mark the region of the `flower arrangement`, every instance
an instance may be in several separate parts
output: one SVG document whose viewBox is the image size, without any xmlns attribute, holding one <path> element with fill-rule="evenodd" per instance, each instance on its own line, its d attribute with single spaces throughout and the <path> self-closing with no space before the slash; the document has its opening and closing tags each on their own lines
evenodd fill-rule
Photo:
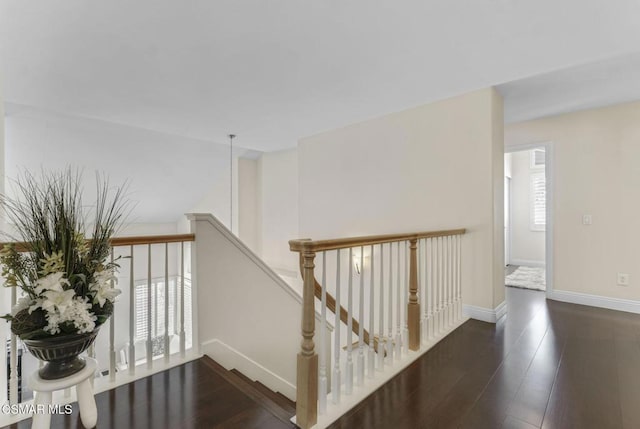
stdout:
<svg viewBox="0 0 640 429">
<path fill-rule="evenodd" d="M 42 339 L 63 335 L 89 333 L 108 319 L 113 312 L 114 299 L 121 291 L 113 287 L 118 266 L 111 258 L 110 240 L 121 224 L 127 207 L 122 186 L 112 191 L 106 179 L 97 176 L 97 196 L 95 204 L 90 211 L 94 216 L 90 223 L 85 222 L 88 217 L 82 204 L 81 174 L 68 169 L 62 172 L 43 172 L 39 179 L 26 172 L 16 182 L 18 198 L 14 199 L 0 194 L 0 204 L 15 227 L 18 236 L 12 239 L 18 242 L 5 245 L 0 255 L 5 286 L 20 288 L 24 293 L 10 313 L 2 317 L 11 322 L 11 331 L 24 340 Z"/>
</svg>

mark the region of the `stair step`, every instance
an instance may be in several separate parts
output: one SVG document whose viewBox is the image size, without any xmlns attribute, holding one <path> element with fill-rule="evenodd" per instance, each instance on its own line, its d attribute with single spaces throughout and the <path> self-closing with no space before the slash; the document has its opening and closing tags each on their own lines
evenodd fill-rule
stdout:
<svg viewBox="0 0 640 429">
<path fill-rule="evenodd" d="M 295 403 L 282 395 L 272 391 L 265 386 L 258 382 L 253 381 L 235 369 L 227 370 L 208 356 L 204 355 L 202 359 L 204 363 L 227 381 L 232 384 L 244 393 L 266 409 L 277 418 L 285 423 L 290 424 L 290 419 L 295 413 Z"/>
<path fill-rule="evenodd" d="M 266 386 L 258 381 L 254 381 L 250 379 L 235 369 L 233 369 L 230 371 L 242 378 L 248 383 L 251 383 L 253 386 L 255 388 L 269 398 L 279 406 L 286 411 L 290 412 L 292 415 L 295 414 L 295 402 L 290 400 L 279 392 L 275 392 L 270 389 Z"/>
</svg>

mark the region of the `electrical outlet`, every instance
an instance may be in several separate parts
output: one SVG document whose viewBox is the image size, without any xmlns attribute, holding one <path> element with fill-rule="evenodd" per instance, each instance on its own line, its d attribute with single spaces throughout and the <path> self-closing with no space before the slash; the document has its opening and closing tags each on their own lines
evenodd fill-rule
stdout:
<svg viewBox="0 0 640 429">
<path fill-rule="evenodd" d="M 621 286 L 629 286 L 629 274 L 623 273 L 618 273 L 617 276 L 617 284 Z"/>
</svg>

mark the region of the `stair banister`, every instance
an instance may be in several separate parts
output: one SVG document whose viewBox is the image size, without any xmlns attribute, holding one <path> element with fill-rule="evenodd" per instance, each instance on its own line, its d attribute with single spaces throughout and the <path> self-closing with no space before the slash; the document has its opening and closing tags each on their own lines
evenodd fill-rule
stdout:
<svg viewBox="0 0 640 429">
<path fill-rule="evenodd" d="M 380 289 L 379 339 L 373 336 L 373 324 L 368 332 L 361 328 L 364 315 L 362 309 L 359 314 L 360 321 L 353 319 L 351 304 L 347 312 L 326 290 L 326 285 L 320 285 L 315 278 L 315 258 L 317 252 L 336 251 L 339 265 L 339 250 L 360 248 L 361 271 L 360 290 L 363 291 L 364 272 L 362 251 L 367 245 L 371 250 L 371 265 L 373 265 L 373 249 L 377 246 L 381 260 L 380 283 L 384 282 L 383 260 L 384 244 L 389 243 L 389 254 L 388 295 L 389 323 L 392 323 L 393 274 L 392 243 L 398 243 L 397 252 L 397 278 L 400 279 L 401 266 L 400 259 L 400 243 L 408 244 L 408 254 L 404 251 L 404 266 L 408 265 L 408 272 L 402 285 L 398 282 L 396 286 L 398 298 L 400 288 L 408 284 L 408 296 L 405 313 L 407 322 L 406 333 L 401 341 L 408 345 L 408 349 L 414 351 L 419 350 L 421 345 L 421 317 L 418 278 L 418 245 L 420 240 L 446 237 L 459 236 L 465 233 L 465 229 L 447 230 L 344 238 L 328 240 L 299 239 L 289 241 L 290 250 L 299 253 L 301 270 L 303 281 L 302 335 L 301 348 L 297 356 L 296 424 L 303 429 L 308 429 L 315 425 L 318 419 L 318 356 L 313 338 L 315 333 L 315 297 L 322 298 L 322 305 L 331 309 L 336 315 L 336 319 L 350 326 L 349 332 L 353 332 L 359 335 L 359 362 L 363 362 L 362 344 L 378 350 L 378 357 L 380 368 L 387 364 L 384 358 L 393 356 L 384 349 L 385 342 L 390 349 L 393 343 L 391 325 L 386 340 L 384 334 L 383 300 L 385 296 Z M 369 295 L 372 299 L 375 272 L 372 266 L 369 274 L 372 287 Z M 448 309 L 451 304 L 458 304 L 460 300 L 458 295 L 455 300 L 444 302 Z M 460 292 L 459 284 L 456 291 L 452 283 L 449 287 L 449 293 Z M 360 384 L 364 366 L 360 364 L 358 371 Z M 334 391 L 333 396 L 339 403 L 340 393 Z M 361 294 L 359 301 L 361 310 L 363 302 Z M 370 305 L 370 321 L 374 310 Z M 419 258 L 427 258 L 426 251 Z M 453 257 L 455 253 L 451 252 L 446 257 Z M 352 387 L 350 383 L 347 391 L 351 392 Z M 336 286 L 339 287 L 339 271 Z M 402 320 L 398 311 L 397 320 Z M 351 295 L 351 287 L 349 289 L 348 299 Z M 397 351 L 402 349 L 397 343 Z M 338 289 L 335 296 L 339 296 Z M 426 280 L 426 271 L 423 276 Z"/>
</svg>

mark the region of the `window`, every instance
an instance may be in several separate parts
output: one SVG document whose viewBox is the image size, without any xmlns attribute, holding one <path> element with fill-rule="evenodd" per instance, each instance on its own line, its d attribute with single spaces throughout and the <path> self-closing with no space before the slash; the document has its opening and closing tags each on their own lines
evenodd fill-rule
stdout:
<svg viewBox="0 0 640 429">
<path fill-rule="evenodd" d="M 537 148 L 539 149 L 534 149 L 530 151 L 530 169 L 539 169 L 545 167 L 545 148 Z"/>
<path fill-rule="evenodd" d="M 165 297 L 165 288 L 164 279 L 153 279 L 151 283 L 151 332 L 153 353 L 154 357 L 164 352 L 165 317 L 164 319 L 165 299 L 168 298 L 169 321 L 168 332 L 170 336 L 180 333 L 180 281 L 178 277 L 169 278 L 169 296 Z M 149 309 L 148 304 L 148 285 L 147 281 L 136 282 L 135 291 L 135 340 L 147 340 L 149 331 L 148 322 Z M 191 327 L 191 284 L 189 279 L 185 278 L 184 288 L 185 310 L 185 332 L 187 339 L 187 349 L 190 345 Z"/>
<path fill-rule="evenodd" d="M 544 172 L 531 173 L 530 198 L 530 205 L 531 209 L 530 222 L 530 229 L 533 231 L 544 231 L 546 224 L 546 181 Z"/>
</svg>

